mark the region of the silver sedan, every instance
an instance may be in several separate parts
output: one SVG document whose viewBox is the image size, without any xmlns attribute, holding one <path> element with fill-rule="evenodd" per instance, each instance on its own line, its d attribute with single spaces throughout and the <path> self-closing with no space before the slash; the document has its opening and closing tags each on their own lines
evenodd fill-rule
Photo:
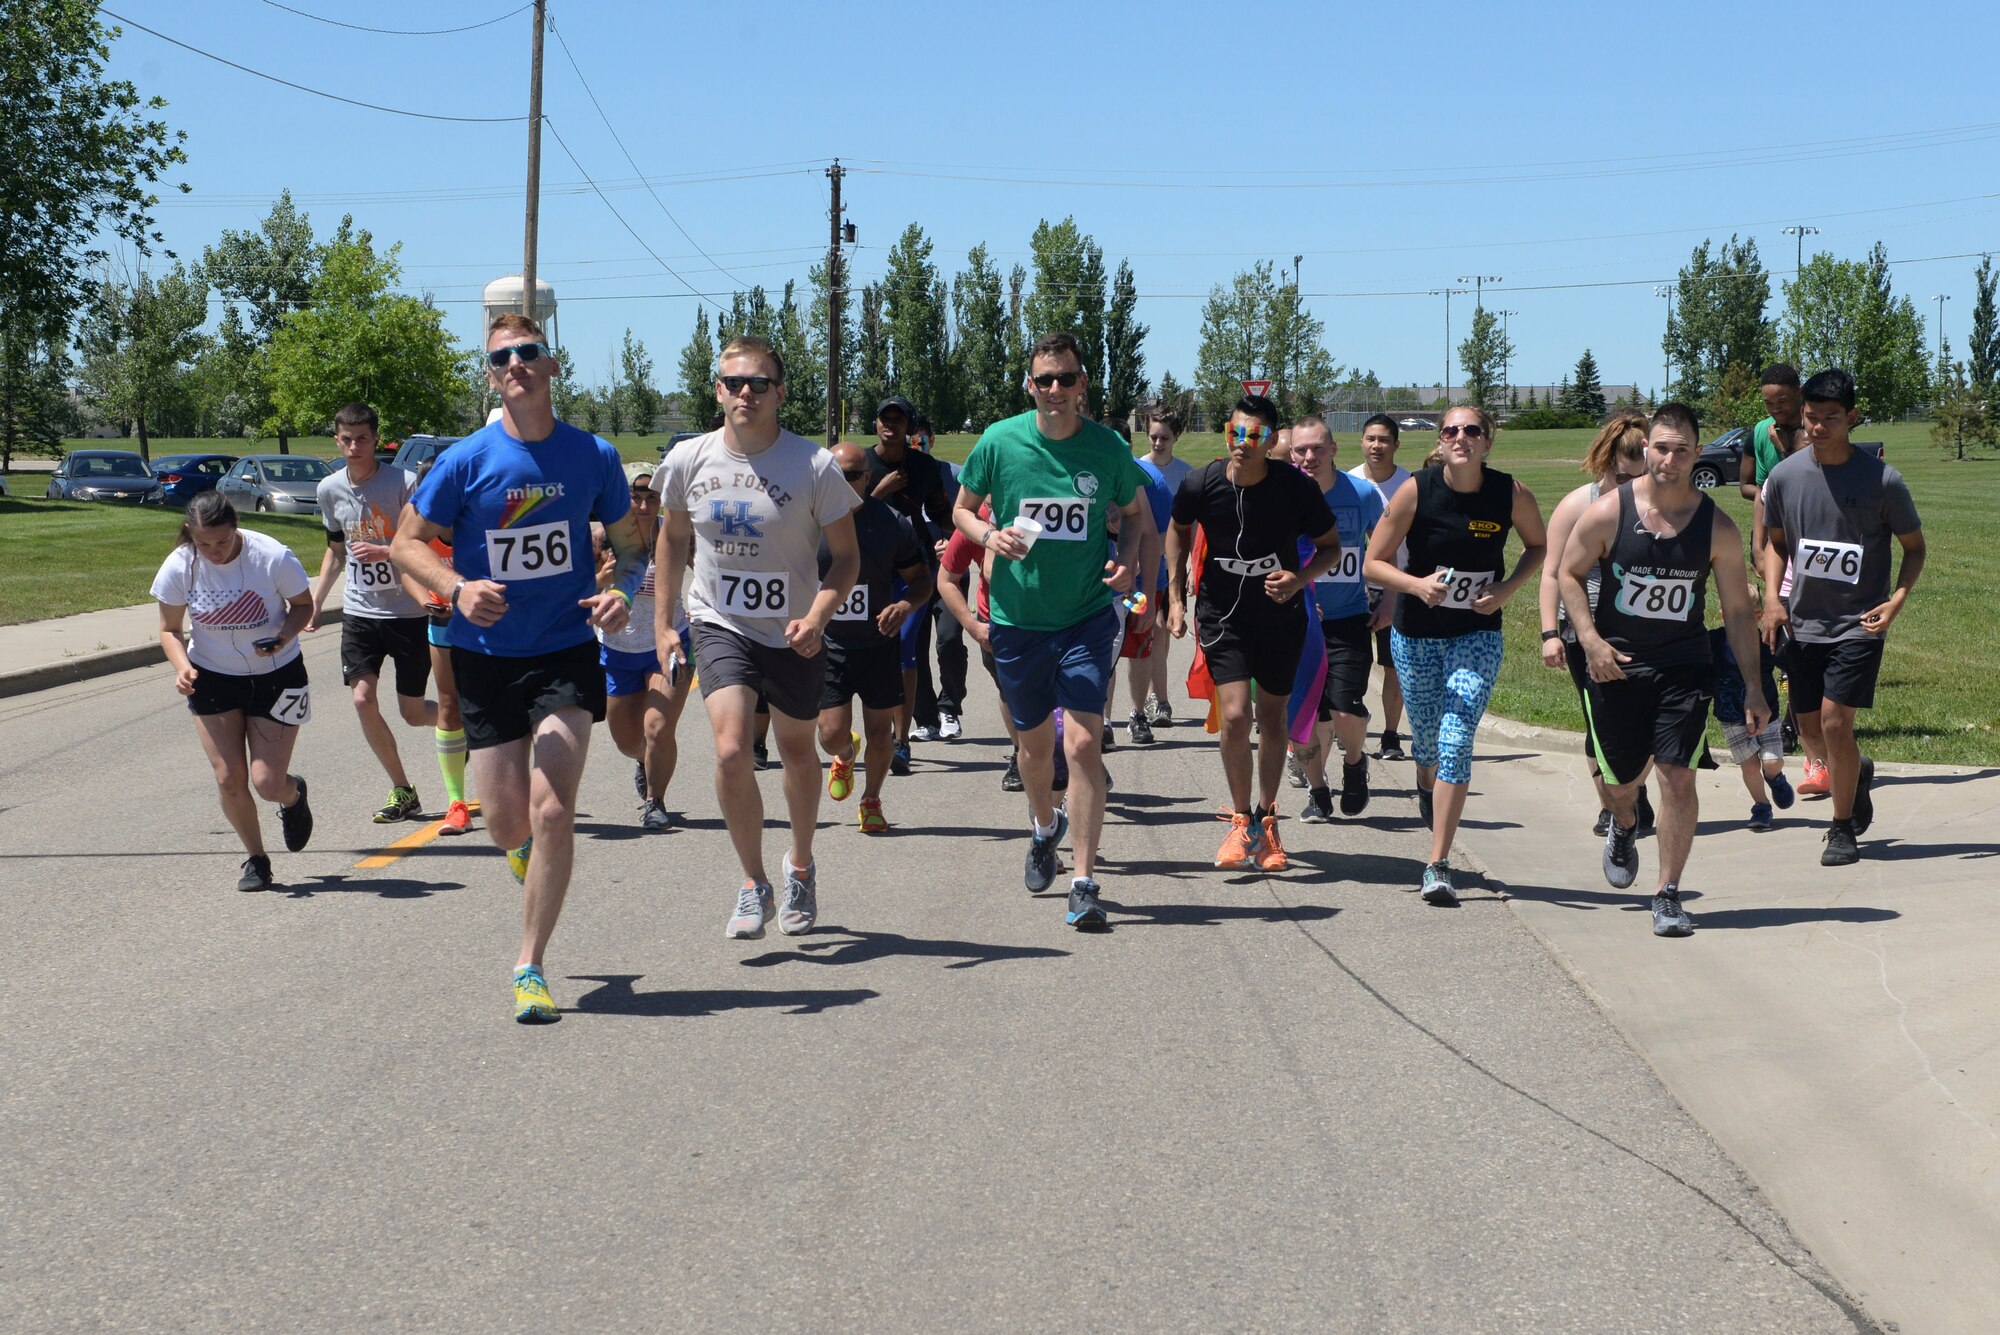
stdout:
<svg viewBox="0 0 2000 1335">
<path fill-rule="evenodd" d="M 267 454 L 240 458 L 219 481 L 215 489 L 229 498 L 238 510 L 287 514 L 319 514 L 316 496 L 317 484 L 331 473 L 331 467 L 321 459 L 306 456 Z"/>
</svg>

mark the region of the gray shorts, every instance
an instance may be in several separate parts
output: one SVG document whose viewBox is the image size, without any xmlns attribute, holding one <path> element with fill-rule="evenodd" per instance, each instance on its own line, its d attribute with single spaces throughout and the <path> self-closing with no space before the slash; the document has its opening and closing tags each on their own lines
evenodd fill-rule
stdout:
<svg viewBox="0 0 2000 1335">
<path fill-rule="evenodd" d="M 771 708 L 793 719 L 812 720 L 818 716 L 827 660 L 825 649 L 808 659 L 788 648 L 774 648 L 758 643 L 729 628 L 697 620 L 692 628 L 700 691 L 705 700 L 713 691 L 730 686 L 746 686 L 767 700 Z"/>
</svg>

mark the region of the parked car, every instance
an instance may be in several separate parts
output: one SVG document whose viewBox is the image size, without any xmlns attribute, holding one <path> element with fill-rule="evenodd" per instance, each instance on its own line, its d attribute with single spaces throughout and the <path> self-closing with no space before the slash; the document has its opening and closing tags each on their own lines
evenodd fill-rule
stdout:
<svg viewBox="0 0 2000 1335">
<path fill-rule="evenodd" d="M 666 442 L 657 447 L 660 455 L 663 459 L 674 447 L 683 441 L 697 438 L 705 433 L 683 431 L 672 434 Z"/>
<path fill-rule="evenodd" d="M 102 501 L 135 504 L 158 498 L 162 489 L 144 460 L 137 452 L 104 450 L 81 450 L 71 452 L 60 461 L 50 479 L 45 498 L 52 500 Z"/>
<path fill-rule="evenodd" d="M 161 457 L 152 462 L 153 473 L 162 490 L 161 503 L 183 509 L 200 492 L 213 489 L 232 465 L 237 462 L 238 456 L 222 454 L 188 454 Z"/>
<path fill-rule="evenodd" d="M 1411 416 L 1399 419 L 1398 425 L 1401 430 L 1409 430 L 1434 432 L 1438 430 L 1439 424 L 1434 420 L 1428 418 Z"/>
<path fill-rule="evenodd" d="M 393 460 L 394 466 L 414 472 L 420 465 L 433 460 L 452 444 L 464 437 L 457 437 L 426 435 L 412 435 L 403 442 L 397 450 Z"/>
<path fill-rule="evenodd" d="M 6 477 L 0 475 L 0 498 L 7 498 L 11 497 L 11 491 Z"/>
<path fill-rule="evenodd" d="M 1750 430 L 1734 427 L 1703 447 L 1693 471 L 1692 479 L 1696 487 L 1705 491 L 1727 484 L 1733 484 L 1741 478 L 1741 462 L 1744 451 L 1752 446 Z M 1878 458 L 1885 458 L 1884 442 L 1851 441 L 1853 448 Z"/>
<path fill-rule="evenodd" d="M 317 484 L 333 471 L 325 460 L 308 456 L 267 454 L 242 457 L 219 480 L 216 490 L 228 497 L 240 512 L 251 511 L 287 514 L 319 514 L 316 492 Z"/>
</svg>

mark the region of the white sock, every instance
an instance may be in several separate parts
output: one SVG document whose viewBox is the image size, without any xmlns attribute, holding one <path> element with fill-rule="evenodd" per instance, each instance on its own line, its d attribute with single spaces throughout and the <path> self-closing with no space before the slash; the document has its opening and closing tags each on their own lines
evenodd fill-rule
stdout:
<svg viewBox="0 0 2000 1335">
<path fill-rule="evenodd" d="M 1053 836 L 1058 828 L 1058 824 L 1052 821 L 1049 825 L 1045 827 L 1035 821 L 1031 814 L 1031 830 L 1036 838 L 1048 838 Z"/>
</svg>

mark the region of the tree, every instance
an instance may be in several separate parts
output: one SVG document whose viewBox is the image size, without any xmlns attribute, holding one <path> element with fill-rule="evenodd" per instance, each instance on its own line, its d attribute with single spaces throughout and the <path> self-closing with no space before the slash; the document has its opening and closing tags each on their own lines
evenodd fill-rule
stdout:
<svg viewBox="0 0 2000 1335">
<path fill-rule="evenodd" d="M 1089 408 L 1094 415 L 1102 415 L 1106 381 L 1105 334 L 1106 282 L 1102 248 L 1079 229 L 1071 216 L 1058 223 L 1039 222 L 1031 238 L 1033 289 L 1026 299 L 1023 314 L 1026 346 L 1053 332 L 1069 332 L 1079 340 L 1083 354 L 1083 369 L 1090 375 Z"/>
<path fill-rule="evenodd" d="M 275 332 L 265 350 L 274 420 L 298 428 L 319 428 L 348 401 L 368 402 L 379 414 L 384 435 L 392 438 L 419 431 L 445 429 L 457 424 L 454 403 L 462 355 L 437 309 L 426 301 L 391 291 L 400 280 L 399 245 L 378 256 L 368 233 L 352 234 L 345 228 L 328 245 L 307 306 L 293 312 Z"/>
<path fill-rule="evenodd" d="M 912 223 L 889 251 L 881 289 L 882 323 L 889 350 L 888 383 L 892 391 L 906 397 L 921 410 L 935 415 L 949 412 L 949 335 L 937 270 L 931 259 L 933 246 L 919 225 Z"/>
<path fill-rule="evenodd" d="M 133 427 L 142 457 L 150 459 L 149 425 L 187 404 L 191 367 L 205 341 L 200 331 L 207 318 L 208 285 L 198 269 L 179 262 L 157 281 L 143 272 L 133 284 L 104 283 L 79 339 L 87 357 L 86 374 L 103 413 Z"/>
<path fill-rule="evenodd" d="M 1268 378 L 1269 311 L 1276 292 L 1271 262 L 1261 261 L 1234 276 L 1228 288 L 1214 284 L 1203 308 L 1194 392 L 1206 418 L 1213 423 L 1224 422 L 1241 393 L 1241 379 Z"/>
<path fill-rule="evenodd" d="M 614 393 L 622 400 L 625 418 L 639 435 L 648 434 L 659 411 L 660 395 L 652 383 L 653 361 L 642 343 L 627 326 L 623 338 Z"/>
<path fill-rule="evenodd" d="M 1602 390 L 1599 371 L 1591 350 L 1586 348 L 1576 364 L 1573 375 L 1561 406 L 1565 412 L 1586 416 L 1594 423 L 1603 421 L 1606 411 L 1606 401 Z"/>
<path fill-rule="evenodd" d="M 1958 460 L 1964 460 L 1967 443 L 1990 450 L 2000 444 L 2000 421 L 1996 421 L 1994 407 L 1969 376 L 1966 363 L 1947 360 L 1935 388 L 1931 439 Z"/>
<path fill-rule="evenodd" d="M 1153 402 L 1180 415 L 1185 429 L 1194 425 L 1195 394 L 1180 384 L 1170 370 L 1163 372 L 1157 386 Z"/>
<path fill-rule="evenodd" d="M 714 412 L 715 396 L 714 382 L 717 374 L 716 345 L 710 336 L 707 309 L 698 305 L 695 327 L 679 358 L 679 409 L 686 420 L 686 430 L 704 431 Z"/>
<path fill-rule="evenodd" d="M 854 401 L 863 424 L 872 421 L 876 407 L 890 392 L 890 339 L 883 313 L 883 295 L 881 285 L 870 284 L 863 287 L 856 353 L 856 372 L 853 384 Z"/>
<path fill-rule="evenodd" d="M 225 230 L 216 245 L 204 249 L 203 268 L 233 312 L 239 302 L 249 309 L 249 326 L 261 351 L 290 315 L 311 302 L 314 283 L 324 261 L 326 247 L 315 241 L 310 219 L 296 210 L 288 190 L 283 190 L 256 231 Z M 256 377 L 264 369 L 261 359 L 251 362 L 251 389 L 262 415 L 269 415 L 269 390 Z M 289 424 L 279 421 L 277 434 L 281 454 L 289 451 Z M 342 219 L 339 236 L 353 238 L 351 216 Z"/>
<path fill-rule="evenodd" d="M 1319 414 L 1338 390 L 1342 369 L 1334 363 L 1324 344 L 1324 324 L 1302 304 L 1296 283 L 1279 286 L 1267 315 L 1267 361 L 1265 372 L 1278 383 L 1275 392 L 1282 417 L 1292 421 Z"/>
<path fill-rule="evenodd" d="M 1505 336 L 1497 316 L 1480 306 L 1475 309 L 1470 334 L 1458 347 L 1458 363 L 1465 374 L 1465 391 L 1470 400 L 1489 410 L 1496 408 L 1504 377 L 1503 369 L 1511 359 L 1512 346 Z"/>
<path fill-rule="evenodd" d="M 0 327 L 0 473 L 9 470 L 17 452 L 58 458 L 63 451 L 63 438 L 82 431 L 81 416 L 70 396 L 67 383 L 72 369 L 67 352 L 68 333 L 57 326 L 37 336 L 26 326 Z"/>
<path fill-rule="evenodd" d="M 982 242 L 968 252 L 967 267 L 955 277 L 953 285 L 953 310 L 957 333 L 956 349 L 959 387 L 964 401 L 964 415 L 980 430 L 1010 414 L 1019 389 L 1009 383 L 1008 324 L 1001 276 Z"/>
<path fill-rule="evenodd" d="M 816 352 L 807 331 L 805 317 L 797 305 L 795 283 L 788 280 L 777 308 L 777 338 L 773 341 L 786 366 L 786 397 L 779 410 L 780 426 L 799 435 L 811 437 L 823 431 L 826 419 L 826 392 L 823 347 Z"/>
<path fill-rule="evenodd" d="M 1012 416 L 1027 409 L 1030 400 L 1025 387 L 1030 361 L 1029 350 L 1035 341 L 1027 334 L 1025 289 L 1027 280 L 1027 269 L 1017 264 L 1010 271 L 1008 282 L 1008 308 L 1005 343 L 1007 372 L 1005 408 L 1001 416 Z"/>
<path fill-rule="evenodd" d="M 1734 234 L 1717 249 L 1707 238 L 1694 249 L 1689 264 L 1681 268 L 1662 348 L 1679 375 L 1678 389 L 1685 402 L 1700 402 L 1714 393 L 1721 375 L 1733 361 L 1758 369 L 1767 359 L 1772 342 L 1772 325 L 1763 315 L 1769 299 L 1769 275 L 1762 265 L 1754 238 L 1739 239 Z"/>
<path fill-rule="evenodd" d="M 830 295 L 833 284 L 826 264 L 822 263 L 809 268 L 808 281 L 814 293 L 807 317 L 807 331 L 810 354 L 816 365 L 823 368 L 827 365 Z M 847 425 L 849 403 L 853 394 L 856 359 L 856 339 L 851 303 L 845 300 L 847 267 L 844 258 L 839 265 L 840 282 L 843 295 L 839 363 L 839 383 L 842 388 L 842 404 L 834 405 L 839 411 L 837 432 L 844 433 Z M 823 419 L 806 434 L 816 435 L 826 427 Z M 827 389 L 822 385 L 822 398 Z"/>
<path fill-rule="evenodd" d="M 1995 398 L 1996 382 L 2000 382 L 2000 320 L 1996 320 L 1995 298 L 1996 276 L 1990 255 L 1983 256 L 1975 274 L 1976 296 L 1971 321 L 1966 371 L 1971 389 L 1985 400 Z"/>
<path fill-rule="evenodd" d="M 269 411 L 261 376 L 258 341 L 243 323 L 240 310 L 234 305 L 226 306 L 217 330 L 198 353 L 193 372 L 193 406 L 199 435 L 239 437 L 255 430 Z"/>
<path fill-rule="evenodd" d="M 1833 366 L 1849 370 L 1856 382 L 1858 408 L 1864 418 L 1884 419 L 1902 416 L 1922 400 L 1927 390 L 1930 371 L 1924 345 L 1923 322 L 1909 297 L 1896 298 L 1891 291 L 1886 250 L 1878 242 L 1865 261 L 1841 261 L 1824 252 L 1809 258 L 1795 281 L 1787 285 L 1782 344 L 1804 375 Z"/>
<path fill-rule="evenodd" d="M 1148 327 L 1135 319 L 1137 297 L 1135 280 L 1128 261 L 1122 259 L 1113 281 L 1111 301 L 1105 317 L 1104 334 L 1106 365 L 1103 412 L 1107 420 L 1124 423 L 1146 398 L 1148 385 L 1144 372 L 1145 358 L 1142 348 Z"/>
</svg>

